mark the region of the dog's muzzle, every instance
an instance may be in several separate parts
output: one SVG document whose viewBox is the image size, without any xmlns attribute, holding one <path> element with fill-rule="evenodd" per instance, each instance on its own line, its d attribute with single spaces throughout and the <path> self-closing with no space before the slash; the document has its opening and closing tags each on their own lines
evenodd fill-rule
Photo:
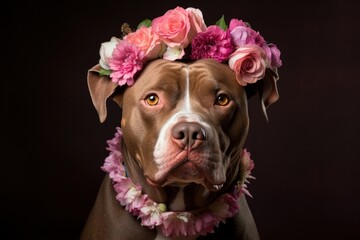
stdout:
<svg viewBox="0 0 360 240">
<path fill-rule="evenodd" d="M 201 184 L 211 191 L 219 191 L 222 187 L 225 181 L 225 167 L 222 162 L 223 153 L 220 149 L 217 136 L 213 128 L 197 122 L 179 121 L 169 128 L 167 136 L 167 141 L 164 141 L 159 155 L 154 158 L 158 169 L 154 177 L 146 176 L 149 183 L 153 185 L 162 186 L 170 185 L 173 186 L 185 186 L 191 183 Z"/>
</svg>

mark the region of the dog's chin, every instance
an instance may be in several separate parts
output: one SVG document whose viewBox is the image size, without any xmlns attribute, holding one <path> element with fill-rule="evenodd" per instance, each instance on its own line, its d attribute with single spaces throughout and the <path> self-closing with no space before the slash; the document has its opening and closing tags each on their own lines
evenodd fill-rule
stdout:
<svg viewBox="0 0 360 240">
<path fill-rule="evenodd" d="M 147 176 L 147 182 L 151 185 L 158 187 L 172 186 L 175 187 L 185 187 L 191 184 L 196 184 L 201 185 L 209 191 L 214 192 L 220 191 L 223 186 L 225 181 L 220 180 L 216 181 L 212 179 L 205 174 L 204 170 L 200 168 L 196 165 L 190 161 L 184 160 L 184 162 L 175 167 L 160 179 L 156 181 L 151 179 Z"/>
</svg>

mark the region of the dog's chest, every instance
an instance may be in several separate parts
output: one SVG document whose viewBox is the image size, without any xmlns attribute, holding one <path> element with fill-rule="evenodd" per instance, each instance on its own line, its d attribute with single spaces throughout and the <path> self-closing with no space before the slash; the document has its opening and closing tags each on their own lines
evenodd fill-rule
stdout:
<svg viewBox="0 0 360 240">
<path fill-rule="evenodd" d="M 174 198 L 172 202 L 170 203 L 169 208 L 173 211 L 184 211 L 186 206 L 185 205 L 184 192 L 184 188 L 179 188 L 179 191 L 176 193 Z"/>
<path fill-rule="evenodd" d="M 158 231 L 156 238 L 153 240 L 195 240 L 198 238 L 195 236 L 184 237 L 170 238 L 165 236 Z"/>
</svg>

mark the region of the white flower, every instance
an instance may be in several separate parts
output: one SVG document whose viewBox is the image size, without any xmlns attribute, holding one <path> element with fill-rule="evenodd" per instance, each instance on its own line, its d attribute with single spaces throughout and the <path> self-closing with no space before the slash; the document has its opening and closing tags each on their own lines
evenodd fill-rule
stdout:
<svg viewBox="0 0 360 240">
<path fill-rule="evenodd" d="M 100 58 L 99 63 L 102 68 L 108 70 L 110 70 L 110 68 L 108 64 L 108 59 L 112 57 L 112 53 L 114 49 L 115 49 L 118 42 L 121 40 L 115 37 L 112 37 L 110 41 L 102 43 L 100 49 L 99 54 L 100 52 Z"/>
<path fill-rule="evenodd" d="M 181 59 L 185 54 L 184 48 L 179 46 L 174 46 L 176 47 L 167 47 L 167 49 L 165 53 L 163 54 L 163 58 L 168 60 L 173 61 L 179 59 Z"/>
</svg>

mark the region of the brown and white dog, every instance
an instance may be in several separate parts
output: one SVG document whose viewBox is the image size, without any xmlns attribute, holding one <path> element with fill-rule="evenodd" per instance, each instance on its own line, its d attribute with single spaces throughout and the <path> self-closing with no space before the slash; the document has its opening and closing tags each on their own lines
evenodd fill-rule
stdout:
<svg viewBox="0 0 360 240">
<path fill-rule="evenodd" d="M 99 65 L 89 71 L 88 80 L 91 97 L 102 122 L 106 119 L 106 100 L 110 97 L 117 102 L 122 110 L 121 126 L 123 134 L 122 151 L 127 172 L 132 181 L 141 185 L 143 190 L 154 202 L 165 203 L 170 211 L 191 211 L 205 207 L 220 195 L 230 191 L 239 179 L 244 178 L 240 161 L 244 144 L 248 131 L 249 122 L 247 106 L 247 99 L 256 86 L 247 94 L 245 88 L 237 83 L 234 73 L 227 65 L 206 59 L 188 63 L 158 59 L 149 62 L 132 87 L 120 88 L 107 77 L 98 75 Z M 110 178 L 106 176 L 101 186 L 94 206 L 89 216 L 81 236 L 83 240 L 98 239 L 144 240 L 187 239 L 259 239 L 255 223 L 244 196 L 239 201 L 239 211 L 236 216 L 219 225 L 215 232 L 204 236 L 168 238 L 156 230 L 141 226 L 139 221 L 122 207 L 117 200 Z M 276 81 L 263 81 L 260 93 L 265 107 L 277 99 Z M 270 75 L 268 71 L 265 80 Z M 268 79 L 273 79 L 271 75 Z"/>
</svg>

